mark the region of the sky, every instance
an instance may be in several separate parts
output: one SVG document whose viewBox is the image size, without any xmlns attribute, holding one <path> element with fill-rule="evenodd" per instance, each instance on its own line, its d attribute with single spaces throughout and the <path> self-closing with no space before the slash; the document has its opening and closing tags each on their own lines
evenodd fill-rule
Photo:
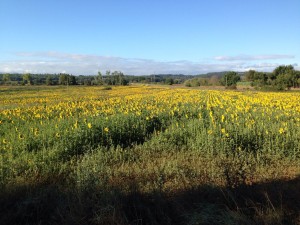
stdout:
<svg viewBox="0 0 300 225">
<path fill-rule="evenodd" d="M 293 65 L 295 69 L 300 70 L 300 0 L 122 0 L 0 0 L 0 73 L 67 73 L 77 75 L 94 75 L 99 71 L 103 73 L 107 70 L 113 71 L 117 70 L 129 75 L 142 75 L 168 73 L 181 74 L 201 74 L 209 72 L 228 71 L 246 71 L 250 69 L 261 71 L 271 71 L 279 65 Z"/>
</svg>

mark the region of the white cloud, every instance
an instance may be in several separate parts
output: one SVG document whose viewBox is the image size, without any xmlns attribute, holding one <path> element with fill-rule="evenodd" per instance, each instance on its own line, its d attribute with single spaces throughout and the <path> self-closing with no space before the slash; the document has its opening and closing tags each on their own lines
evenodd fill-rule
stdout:
<svg viewBox="0 0 300 225">
<path fill-rule="evenodd" d="M 293 55 L 286 55 L 276 54 L 272 54 L 270 55 L 247 55 L 229 56 L 218 56 L 214 57 L 215 60 L 222 61 L 245 61 L 262 60 L 269 60 L 286 59 L 292 59 L 296 57 Z"/>
<path fill-rule="evenodd" d="M 126 74 L 137 75 L 144 75 L 157 73 L 192 74 L 198 74 L 211 72 L 235 70 L 236 71 L 246 71 L 250 69 L 253 69 L 261 71 L 271 71 L 281 64 L 275 63 L 264 62 L 251 64 L 245 60 L 264 59 L 286 58 L 291 56 L 278 55 L 248 56 L 243 56 L 244 61 L 238 61 L 236 57 L 228 57 L 226 61 L 226 56 L 216 58 L 216 61 L 206 62 L 194 62 L 185 60 L 175 61 L 157 61 L 148 59 L 130 58 L 82 54 L 74 54 L 55 52 L 20 52 L 16 54 L 17 59 L 10 61 L 0 61 L 0 72 L 16 72 L 21 73 L 25 72 L 36 73 L 59 73 L 64 72 L 76 75 L 95 75 L 99 71 L 104 72 L 107 70 L 116 71 L 121 71 Z"/>
</svg>

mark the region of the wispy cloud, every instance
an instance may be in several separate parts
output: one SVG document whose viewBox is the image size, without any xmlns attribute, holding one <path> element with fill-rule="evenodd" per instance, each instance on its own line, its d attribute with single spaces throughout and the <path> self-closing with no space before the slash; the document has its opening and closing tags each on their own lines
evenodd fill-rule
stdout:
<svg viewBox="0 0 300 225">
<path fill-rule="evenodd" d="M 296 57 L 293 55 L 272 54 L 271 54 L 269 55 L 247 55 L 229 56 L 218 56 L 214 57 L 215 60 L 222 61 L 246 61 L 263 60 L 270 60 L 287 59 L 292 59 Z"/>
<path fill-rule="evenodd" d="M 159 73 L 188 74 L 198 74 L 210 72 L 225 71 L 233 70 L 236 71 L 245 71 L 252 69 L 263 71 L 271 71 L 281 64 L 277 63 L 262 62 L 260 63 L 250 63 L 246 60 L 261 60 L 285 58 L 293 58 L 293 56 L 285 55 L 277 55 L 243 56 L 229 57 L 223 56 L 209 62 L 196 62 L 184 60 L 176 61 L 159 61 L 148 59 L 130 58 L 126 58 L 110 56 L 104 56 L 88 54 L 75 54 L 56 52 L 52 51 L 50 52 L 19 52 L 15 54 L 16 58 L 15 60 L 5 61 L 0 61 L 0 72 L 16 72 L 21 73 L 25 72 L 36 73 L 59 73 L 64 72 L 76 75 L 97 74 L 98 71 L 104 72 L 107 70 L 116 71 L 121 71 L 126 74 L 137 75 L 155 74 Z"/>
</svg>

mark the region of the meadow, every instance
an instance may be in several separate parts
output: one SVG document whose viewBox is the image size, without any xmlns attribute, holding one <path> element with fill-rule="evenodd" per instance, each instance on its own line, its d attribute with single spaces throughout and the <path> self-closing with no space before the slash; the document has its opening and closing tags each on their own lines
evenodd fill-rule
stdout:
<svg viewBox="0 0 300 225">
<path fill-rule="evenodd" d="M 269 92 L 217 90 L 202 90 L 164 86 L 140 86 L 110 87 L 99 86 L 55 87 L 48 86 L 14 87 L 0 87 L 0 220 L 5 224 L 210 224 L 300 224 L 300 121 L 300 92 Z"/>
</svg>

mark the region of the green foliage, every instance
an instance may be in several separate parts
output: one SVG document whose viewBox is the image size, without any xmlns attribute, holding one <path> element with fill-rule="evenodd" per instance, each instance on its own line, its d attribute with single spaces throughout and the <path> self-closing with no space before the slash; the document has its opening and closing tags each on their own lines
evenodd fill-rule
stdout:
<svg viewBox="0 0 300 225">
<path fill-rule="evenodd" d="M 59 79 L 58 83 L 61 85 L 75 85 L 77 84 L 75 76 L 67 74 L 61 74 L 59 75 Z"/>
<path fill-rule="evenodd" d="M 165 84 L 169 85 L 173 85 L 174 84 L 174 80 L 172 78 L 168 78 L 165 80 Z"/>
<path fill-rule="evenodd" d="M 232 71 L 227 73 L 221 78 L 221 83 L 222 85 L 227 87 L 236 85 L 238 81 L 240 81 L 241 78 L 240 77 L 237 72 Z"/>
<path fill-rule="evenodd" d="M 263 86 L 267 84 L 268 76 L 267 74 L 263 72 L 259 72 L 252 70 L 251 70 L 246 73 L 246 80 L 251 82 L 251 85 L 254 86 L 259 86 L 259 87 Z"/>
<path fill-rule="evenodd" d="M 2 80 L 4 84 L 8 84 L 11 80 L 10 78 L 10 74 L 3 74 L 2 79 Z"/>
<path fill-rule="evenodd" d="M 276 79 L 279 75 L 286 74 L 290 74 L 294 72 L 294 69 L 292 65 L 286 65 L 288 66 L 281 65 L 283 66 L 278 66 L 278 67 L 274 69 L 273 74 L 273 75 Z"/>
<path fill-rule="evenodd" d="M 46 85 L 52 85 L 53 84 L 52 79 L 50 75 L 49 74 L 46 78 Z"/>
<path fill-rule="evenodd" d="M 32 79 L 31 74 L 27 73 L 22 76 L 23 80 L 23 84 L 31 85 L 32 83 Z"/>
<path fill-rule="evenodd" d="M 98 74 L 94 79 L 94 81 L 96 85 L 103 85 L 104 82 L 103 81 L 102 73 L 99 71 L 98 70 Z"/>
<path fill-rule="evenodd" d="M 271 78 L 274 82 L 272 83 L 278 90 L 282 90 L 289 89 L 292 87 L 295 87 L 299 85 L 298 82 L 298 74 L 294 69 L 292 65 L 287 65 L 289 66 L 280 66 L 275 69 L 272 74 L 273 74 Z"/>
<path fill-rule="evenodd" d="M 263 89 L 276 90 L 284 90 L 289 89 L 292 87 L 296 88 L 300 86 L 299 77 L 300 79 L 300 73 L 294 69 L 292 65 L 285 66 L 284 65 L 276 67 L 272 73 L 267 73 L 259 72 L 252 70 L 248 71 L 246 75 L 247 80 L 252 82 L 252 86 L 259 87 Z"/>
<path fill-rule="evenodd" d="M 128 85 L 129 81 L 125 78 L 125 76 L 122 72 L 118 71 L 115 71 L 111 73 L 111 71 L 106 71 L 106 74 L 103 78 L 101 75 L 102 84 L 111 85 L 124 85 L 122 86 Z M 98 79 L 100 79 L 99 76 L 98 74 Z"/>
</svg>

